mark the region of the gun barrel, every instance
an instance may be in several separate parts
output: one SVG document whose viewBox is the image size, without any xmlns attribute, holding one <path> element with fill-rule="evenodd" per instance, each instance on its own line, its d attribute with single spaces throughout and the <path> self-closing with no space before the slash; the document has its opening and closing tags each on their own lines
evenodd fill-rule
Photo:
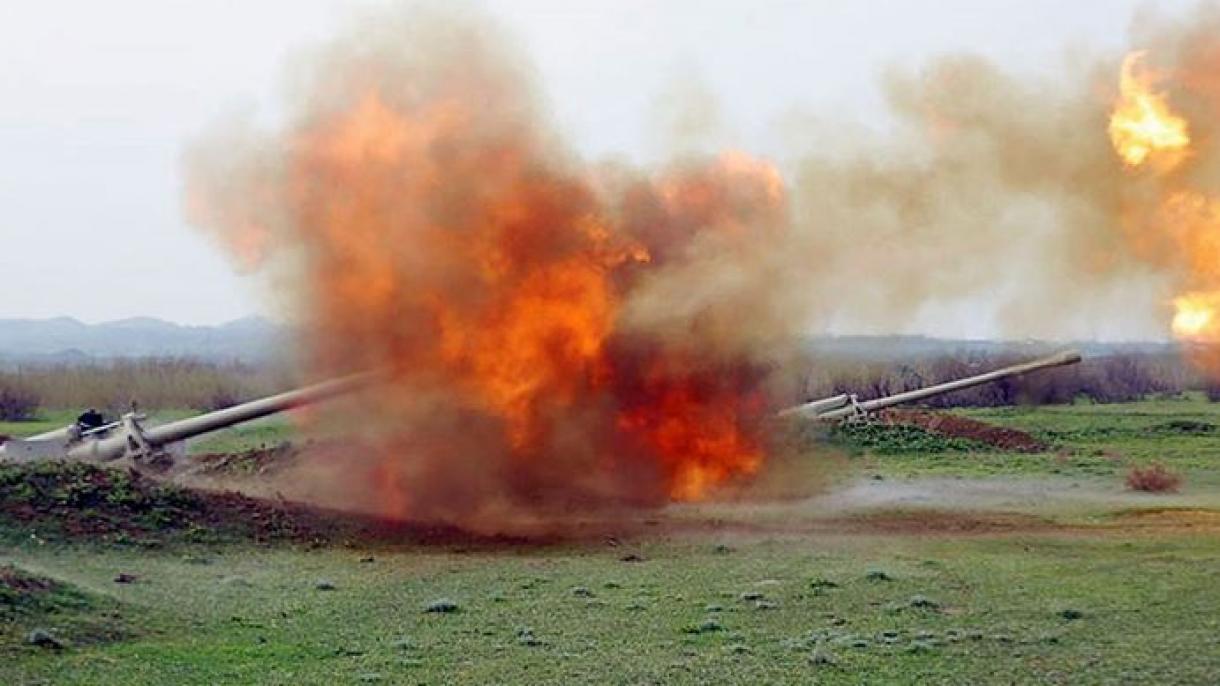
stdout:
<svg viewBox="0 0 1220 686">
<path fill-rule="evenodd" d="M 148 428 L 142 432 L 142 438 L 149 446 L 155 448 L 242 423 L 351 392 L 372 382 L 377 378 L 377 373 L 358 374 L 328 381 L 201 415 Z M 94 441 L 85 442 L 69 451 L 69 458 L 108 460 L 118 458 L 135 446 L 128 445 L 132 438 L 123 431 L 116 435 Z"/>
<path fill-rule="evenodd" d="M 916 402 L 935 396 L 980 385 L 1023 374 L 1053 367 L 1075 364 L 1081 361 L 1081 355 L 1076 351 L 1065 351 L 1050 356 L 972 376 L 905 392 L 839 407 L 834 407 L 825 411 L 818 411 L 818 404 L 826 401 L 816 401 L 784 410 L 781 415 L 798 413 L 820 420 L 831 420 L 842 419 L 862 412 L 867 413 L 906 403 Z"/>
</svg>

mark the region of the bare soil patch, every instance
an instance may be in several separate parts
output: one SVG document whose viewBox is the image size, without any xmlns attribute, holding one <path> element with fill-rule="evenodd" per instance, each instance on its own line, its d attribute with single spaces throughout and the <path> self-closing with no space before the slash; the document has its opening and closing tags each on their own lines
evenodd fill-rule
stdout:
<svg viewBox="0 0 1220 686">
<path fill-rule="evenodd" d="M 940 435 L 971 440 L 1011 452 L 1032 453 L 1049 451 L 1049 445 L 1025 432 L 947 413 L 924 410 L 886 410 L 878 414 L 879 420 L 888 425 L 907 425 L 916 426 Z"/>
</svg>

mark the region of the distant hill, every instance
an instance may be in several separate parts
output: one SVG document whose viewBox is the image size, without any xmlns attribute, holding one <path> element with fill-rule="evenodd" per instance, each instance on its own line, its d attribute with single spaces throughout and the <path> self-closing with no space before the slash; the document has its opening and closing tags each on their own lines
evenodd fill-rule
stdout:
<svg viewBox="0 0 1220 686">
<path fill-rule="evenodd" d="M 0 361 L 9 363 L 20 362 L 69 363 L 112 358 L 156 356 L 191 357 L 200 359 L 257 361 L 269 357 L 284 344 L 288 334 L 284 328 L 264 318 L 248 317 L 217 326 L 185 326 L 154 318 L 140 317 L 96 324 L 85 324 L 68 316 L 49 319 L 0 319 Z"/>
</svg>

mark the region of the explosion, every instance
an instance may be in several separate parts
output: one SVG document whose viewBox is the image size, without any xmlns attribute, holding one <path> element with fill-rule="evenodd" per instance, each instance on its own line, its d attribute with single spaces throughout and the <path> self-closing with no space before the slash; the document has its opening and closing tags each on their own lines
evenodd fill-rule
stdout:
<svg viewBox="0 0 1220 686">
<path fill-rule="evenodd" d="M 1192 153 L 1189 122 L 1170 107 L 1164 94 L 1153 92 L 1154 80 L 1139 68 L 1148 51 L 1135 51 L 1123 60 L 1120 77 L 1120 97 L 1110 118 L 1109 132 L 1114 149 L 1131 173 L 1143 176 L 1152 183 L 1151 201 L 1146 192 L 1140 195 L 1140 202 L 1152 208 L 1139 213 L 1135 230 L 1155 232 L 1153 241 L 1165 243 L 1173 265 L 1180 274 L 1182 290 L 1172 298 L 1174 313 L 1170 327 L 1174 336 L 1185 341 L 1208 342 L 1220 339 L 1220 323 L 1217 319 L 1217 308 L 1220 304 L 1220 200 L 1191 186 L 1187 177 L 1175 171 Z"/>
<path fill-rule="evenodd" d="M 1185 151 L 1189 143 L 1186 121 L 1169 110 L 1163 95 L 1152 91 L 1153 84 L 1149 75 L 1136 71 L 1147 54 L 1143 51 L 1130 53 L 1123 61 L 1120 79 L 1121 98 L 1110 118 L 1109 133 L 1116 150 L 1128 166 L 1136 167 L 1144 163 L 1153 155 L 1175 155 Z M 1172 166 L 1178 158 L 1169 156 L 1167 166 Z"/>
<path fill-rule="evenodd" d="M 353 368 L 388 369 L 394 378 L 361 400 L 359 421 L 377 429 L 375 455 L 348 479 L 367 479 L 375 510 L 391 517 L 446 520 L 478 527 L 501 527 L 505 515 L 543 517 L 566 508 L 698 499 L 728 480 L 756 473 L 767 450 L 760 424 L 769 411 L 759 386 L 765 377 L 765 357 L 704 332 L 703 324 L 730 316 L 705 306 L 677 325 L 682 335 L 625 322 L 625 312 L 658 273 L 690 264 L 696 251 L 740 249 L 783 224 L 786 199 L 778 173 L 768 164 L 736 152 L 647 174 L 586 168 L 547 135 L 518 62 L 472 23 L 435 16 L 431 22 L 394 24 L 400 32 L 372 44 L 340 44 L 320 65 L 314 92 L 288 128 L 277 134 L 245 134 L 247 157 L 207 157 L 226 146 L 201 148 L 192 168 L 187 205 L 194 222 L 215 231 L 244 265 L 286 261 L 305 329 L 308 360 L 315 371 L 329 376 Z"/>
</svg>

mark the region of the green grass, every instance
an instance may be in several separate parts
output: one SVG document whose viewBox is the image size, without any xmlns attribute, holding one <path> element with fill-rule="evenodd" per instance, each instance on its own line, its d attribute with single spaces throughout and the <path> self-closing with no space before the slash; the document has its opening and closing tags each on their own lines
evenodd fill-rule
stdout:
<svg viewBox="0 0 1220 686">
<path fill-rule="evenodd" d="M 61 647 L 86 645 L 119 640 L 129 637 L 129 632 L 121 618 L 120 605 L 112 598 L 84 591 L 70 584 L 33 573 L 12 565 L 0 565 L 0 655 L 10 656 L 23 651 L 30 653 L 56 648 L 52 646 L 33 646 L 30 639 L 31 632 L 38 632 Z"/>
<path fill-rule="evenodd" d="M 1185 398 L 1110 405 L 1085 403 L 1060 406 L 991 408 L 956 410 L 964 416 L 1028 432 L 1052 446 L 1049 452 L 1030 454 L 1003 453 L 964 441 L 939 437 L 912 427 L 862 426 L 831 430 L 829 443 L 842 448 L 874 472 L 897 476 L 940 475 L 981 476 L 1051 476 L 1081 479 L 1107 479 L 1119 481 L 1132 466 L 1160 462 L 1185 476 L 1188 484 L 1220 488 L 1220 403 L 1210 403 L 1193 393 Z"/>
<path fill-rule="evenodd" d="M 1122 501 L 1096 500 L 1087 511 L 1020 510 L 1028 528 L 951 531 L 919 527 L 921 512 L 967 521 L 972 513 L 939 501 L 918 503 L 905 515 L 890 510 L 824 513 L 802 500 L 721 502 L 643 514 L 588 540 L 546 545 L 469 542 L 429 545 L 341 536 L 318 548 L 291 536 L 258 545 L 241 533 L 210 537 L 168 536 L 151 548 L 109 538 L 72 536 L 25 522 L 0 521 L 0 561 L 65 585 L 90 599 L 71 621 L 99 621 L 117 612 L 125 632 L 121 640 L 75 642 L 60 652 L 26 646 L 18 639 L 35 623 L 56 624 L 52 612 L 5 623 L 9 656 L 0 666 L 0 682 L 73 684 L 640 683 L 689 684 L 1148 683 L 1211 684 L 1220 670 L 1220 514 L 1189 503 L 1220 497 L 1220 428 L 1220 407 L 1192 398 L 1125 405 L 971 410 L 963 414 L 1035 433 L 1056 447 L 1046 454 L 1004 454 L 922 433 L 859 428 L 828 432 L 830 441 L 808 446 L 809 460 L 834 459 L 846 465 L 844 480 L 882 474 L 877 489 L 903 484 L 968 482 L 1046 484 L 1069 494 L 1072 488 L 1123 495 Z M 1187 477 L 1184 496 L 1122 494 L 1122 476 L 1130 465 L 1159 459 Z M 230 447 L 291 436 L 289 424 L 224 437 Z M 456 602 L 457 612 L 431 614 L 424 609 L 439 598 Z M 113 583 L 119 571 L 139 576 L 136 584 Z M 146 515 L 143 501 L 131 504 L 133 517 Z M 36 497 L 56 499 L 54 483 Z M 897 528 L 870 523 L 880 517 Z M 1009 509 L 988 516 L 1015 517 Z M 879 569 L 889 580 L 869 579 Z"/>
<path fill-rule="evenodd" d="M 594 546 L 464 552 L 431 549 L 349 550 L 227 549 L 189 556 L 45 547 L 11 551 L 24 564 L 112 596 L 141 614 L 140 636 L 124 642 L 79 648 L 66 655 L 29 651 L 4 667 L 12 684 L 51 678 L 56 684 L 195 683 L 525 683 L 964 683 L 1209 683 L 1219 666 L 1220 594 L 1214 593 L 1220 544 L 1215 537 L 1178 536 L 1129 540 L 1035 537 L 925 541 L 903 538 L 732 541 L 732 551 L 721 553 L 712 540 L 641 543 L 645 562 L 620 562 L 620 550 Z M 459 604 L 454 614 L 425 613 L 427 604 L 444 596 Z M 142 581 L 121 586 L 109 581 L 118 569 L 139 573 Z M 877 567 L 893 580 L 871 582 L 866 574 Z M 813 664 L 814 654 L 831 655 L 835 665 Z M 831 580 L 838 587 L 814 589 L 813 579 Z M 335 590 L 317 590 L 318 579 L 331 580 Z M 936 607 L 916 607 L 921 596 Z"/>
</svg>

